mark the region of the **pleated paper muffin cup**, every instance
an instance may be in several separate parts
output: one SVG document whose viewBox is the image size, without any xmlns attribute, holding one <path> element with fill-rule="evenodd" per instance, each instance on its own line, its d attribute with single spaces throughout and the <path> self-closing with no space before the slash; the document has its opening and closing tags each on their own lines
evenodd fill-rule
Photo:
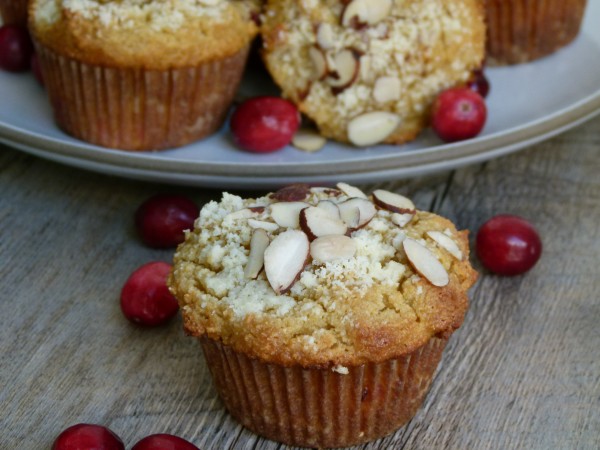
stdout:
<svg viewBox="0 0 600 450">
<path fill-rule="evenodd" d="M 307 447 L 345 447 L 381 438 L 400 428 L 412 418 L 424 400 L 448 339 L 433 337 L 425 345 L 399 358 L 352 367 L 306 368 L 299 365 L 290 367 L 261 361 L 247 356 L 219 342 L 203 336 L 200 342 L 216 388 L 229 413 L 248 429 L 266 438 L 289 445 Z"/>
<path fill-rule="evenodd" d="M 586 0 L 486 0 L 486 18 L 488 27 L 487 46 L 487 61 L 489 65 L 503 65 L 516 64 L 534 60 L 550 54 L 572 42 L 579 33 L 586 6 Z"/>
<path fill-rule="evenodd" d="M 27 26 L 28 0 L 0 0 L 0 23 L 7 24 L 13 24 Z"/>
<path fill-rule="evenodd" d="M 36 46 L 46 88 L 57 125 L 67 133 L 84 141 L 100 146 L 126 150 L 158 150 L 182 146 L 208 136 L 216 131 L 223 123 L 241 79 L 249 50 L 249 45 L 231 56 L 200 64 L 194 67 L 175 68 L 167 70 L 151 70 L 139 68 L 121 68 L 92 65 L 63 55 L 36 42 Z"/>
</svg>

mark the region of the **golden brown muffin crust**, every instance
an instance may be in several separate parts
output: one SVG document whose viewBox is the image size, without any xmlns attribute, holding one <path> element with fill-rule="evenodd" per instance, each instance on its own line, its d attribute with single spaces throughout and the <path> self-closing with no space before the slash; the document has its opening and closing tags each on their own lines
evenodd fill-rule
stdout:
<svg viewBox="0 0 600 450">
<path fill-rule="evenodd" d="M 373 219 L 363 228 L 352 232 L 351 237 L 357 244 L 357 253 L 352 259 L 327 263 L 307 262 L 299 278 L 287 294 L 276 295 L 263 273 L 255 280 L 243 279 L 243 268 L 247 262 L 252 229 L 239 211 L 258 205 L 265 206 L 262 212 L 252 212 L 251 218 L 271 223 L 270 206 L 274 201 L 270 196 L 246 200 L 224 193 L 223 201 L 206 204 L 194 227 L 175 254 L 173 271 L 169 281 L 170 288 L 181 303 L 185 330 L 193 336 L 207 336 L 251 357 L 288 366 L 318 367 L 353 366 L 402 356 L 422 346 L 433 336 L 446 336 L 461 325 L 468 305 L 467 290 L 476 280 L 476 272 L 470 267 L 467 231 L 458 232 L 449 220 L 420 210 L 403 229 L 391 222 L 389 211 L 379 209 Z M 449 275 L 449 284 L 438 288 L 414 270 L 402 248 L 402 241 L 407 238 L 415 239 L 430 250 L 439 260 Z M 439 231 L 454 241 L 463 254 L 460 260 L 429 238 L 427 231 Z M 311 205 L 326 198 L 341 202 L 348 198 L 344 195 L 330 196 L 321 191 L 312 193 L 305 201 Z M 272 239 L 286 229 L 281 227 L 269 232 Z"/>
<path fill-rule="evenodd" d="M 110 2 L 99 0 L 34 0 L 30 5 L 30 28 L 34 38 L 62 55 L 96 65 L 123 67 L 136 67 L 155 70 L 162 70 L 177 67 L 189 67 L 234 55 L 247 45 L 257 32 L 257 27 L 248 15 L 249 9 L 239 1 L 220 0 L 210 7 L 200 0 L 183 0 L 176 2 L 161 0 L 118 0 Z"/>
</svg>

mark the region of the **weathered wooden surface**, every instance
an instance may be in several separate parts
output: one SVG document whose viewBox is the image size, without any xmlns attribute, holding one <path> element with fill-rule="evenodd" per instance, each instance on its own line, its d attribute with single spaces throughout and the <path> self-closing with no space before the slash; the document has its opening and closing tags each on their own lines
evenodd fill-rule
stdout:
<svg viewBox="0 0 600 450">
<path fill-rule="evenodd" d="M 186 193 L 201 203 L 219 196 L 219 192 L 193 188 L 172 187 L 103 176 L 52 163 L 0 146 L 0 440 L 1 449 L 45 449 L 62 429 L 79 421 L 109 425 L 129 446 L 148 433 L 168 432 L 187 438 L 203 449 L 277 449 L 283 446 L 262 439 L 243 429 L 226 414 L 214 391 L 197 343 L 183 335 L 179 318 L 163 328 L 150 330 L 135 328 L 122 317 L 118 301 L 121 286 L 131 271 L 148 260 L 170 260 L 172 252 L 147 249 L 137 240 L 131 219 L 136 206 L 150 195 L 164 190 Z M 462 328 L 453 336 L 425 404 L 408 426 L 389 437 L 361 447 L 367 449 L 600 449 L 600 117 L 572 131 L 530 149 L 497 160 L 421 180 L 383 184 L 413 197 L 421 208 L 433 209 L 453 219 L 460 227 L 474 230 L 495 213 L 515 213 L 534 221 L 544 240 L 544 254 L 538 265 L 524 277 L 502 278 L 483 273 L 472 293 L 472 305 Z"/>
</svg>

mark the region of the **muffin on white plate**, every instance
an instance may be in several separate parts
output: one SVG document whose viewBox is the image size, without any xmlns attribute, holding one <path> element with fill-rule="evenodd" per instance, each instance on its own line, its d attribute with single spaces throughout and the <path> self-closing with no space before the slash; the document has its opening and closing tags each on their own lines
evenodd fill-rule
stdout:
<svg viewBox="0 0 600 450">
<path fill-rule="evenodd" d="M 467 81 L 474 70 L 482 67 L 485 51 L 485 29 L 483 4 L 481 0 L 418 0 L 409 2 L 389 0 L 353 0 L 345 2 L 334 0 L 271 0 L 266 3 L 261 30 L 264 60 L 268 69 L 285 96 L 296 104 L 300 110 L 316 123 L 321 133 L 326 137 L 360 146 L 382 143 L 400 144 L 414 139 L 428 123 L 430 106 L 440 91 Z"/>
<path fill-rule="evenodd" d="M 233 0 L 121 0 L 108 2 L 101 0 L 32 0 L 30 6 L 29 27 L 37 50 L 49 97 L 58 126 L 71 135 L 93 144 L 127 150 L 156 150 L 180 146 L 210 135 L 221 126 L 242 76 L 250 44 L 258 31 L 250 9 Z"/>
</svg>

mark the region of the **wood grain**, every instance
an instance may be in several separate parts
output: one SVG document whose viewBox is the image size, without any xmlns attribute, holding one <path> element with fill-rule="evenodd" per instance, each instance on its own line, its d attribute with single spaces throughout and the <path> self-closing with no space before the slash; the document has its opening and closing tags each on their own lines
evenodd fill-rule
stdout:
<svg viewBox="0 0 600 450">
<path fill-rule="evenodd" d="M 251 434 L 231 419 L 216 396 L 197 343 L 183 334 L 179 318 L 163 328 L 148 330 L 132 326 L 122 317 L 118 303 L 120 288 L 131 271 L 148 260 L 170 260 L 173 251 L 146 249 L 134 235 L 133 210 L 147 197 L 158 192 L 182 192 L 202 203 L 221 195 L 213 190 L 166 186 L 111 177 L 69 168 L 0 146 L 0 350 L 0 449 L 49 449 L 55 436 L 65 427 L 78 422 L 104 423 L 120 435 L 128 447 L 147 434 L 166 432 L 186 437 L 202 449 L 280 449 L 285 447 Z M 419 207 L 433 210 L 452 219 L 459 227 L 475 230 L 488 218 L 501 212 L 522 215 L 536 224 L 543 238 L 544 254 L 538 265 L 525 276 L 506 278 L 489 275 L 472 259 L 482 276 L 472 291 L 472 303 L 464 324 L 451 339 L 424 406 L 407 426 L 387 438 L 359 447 L 365 449 L 600 449 L 600 117 L 572 131 L 527 150 L 489 162 L 417 180 L 365 185 L 364 190 L 382 187 L 410 195 Z"/>
</svg>

